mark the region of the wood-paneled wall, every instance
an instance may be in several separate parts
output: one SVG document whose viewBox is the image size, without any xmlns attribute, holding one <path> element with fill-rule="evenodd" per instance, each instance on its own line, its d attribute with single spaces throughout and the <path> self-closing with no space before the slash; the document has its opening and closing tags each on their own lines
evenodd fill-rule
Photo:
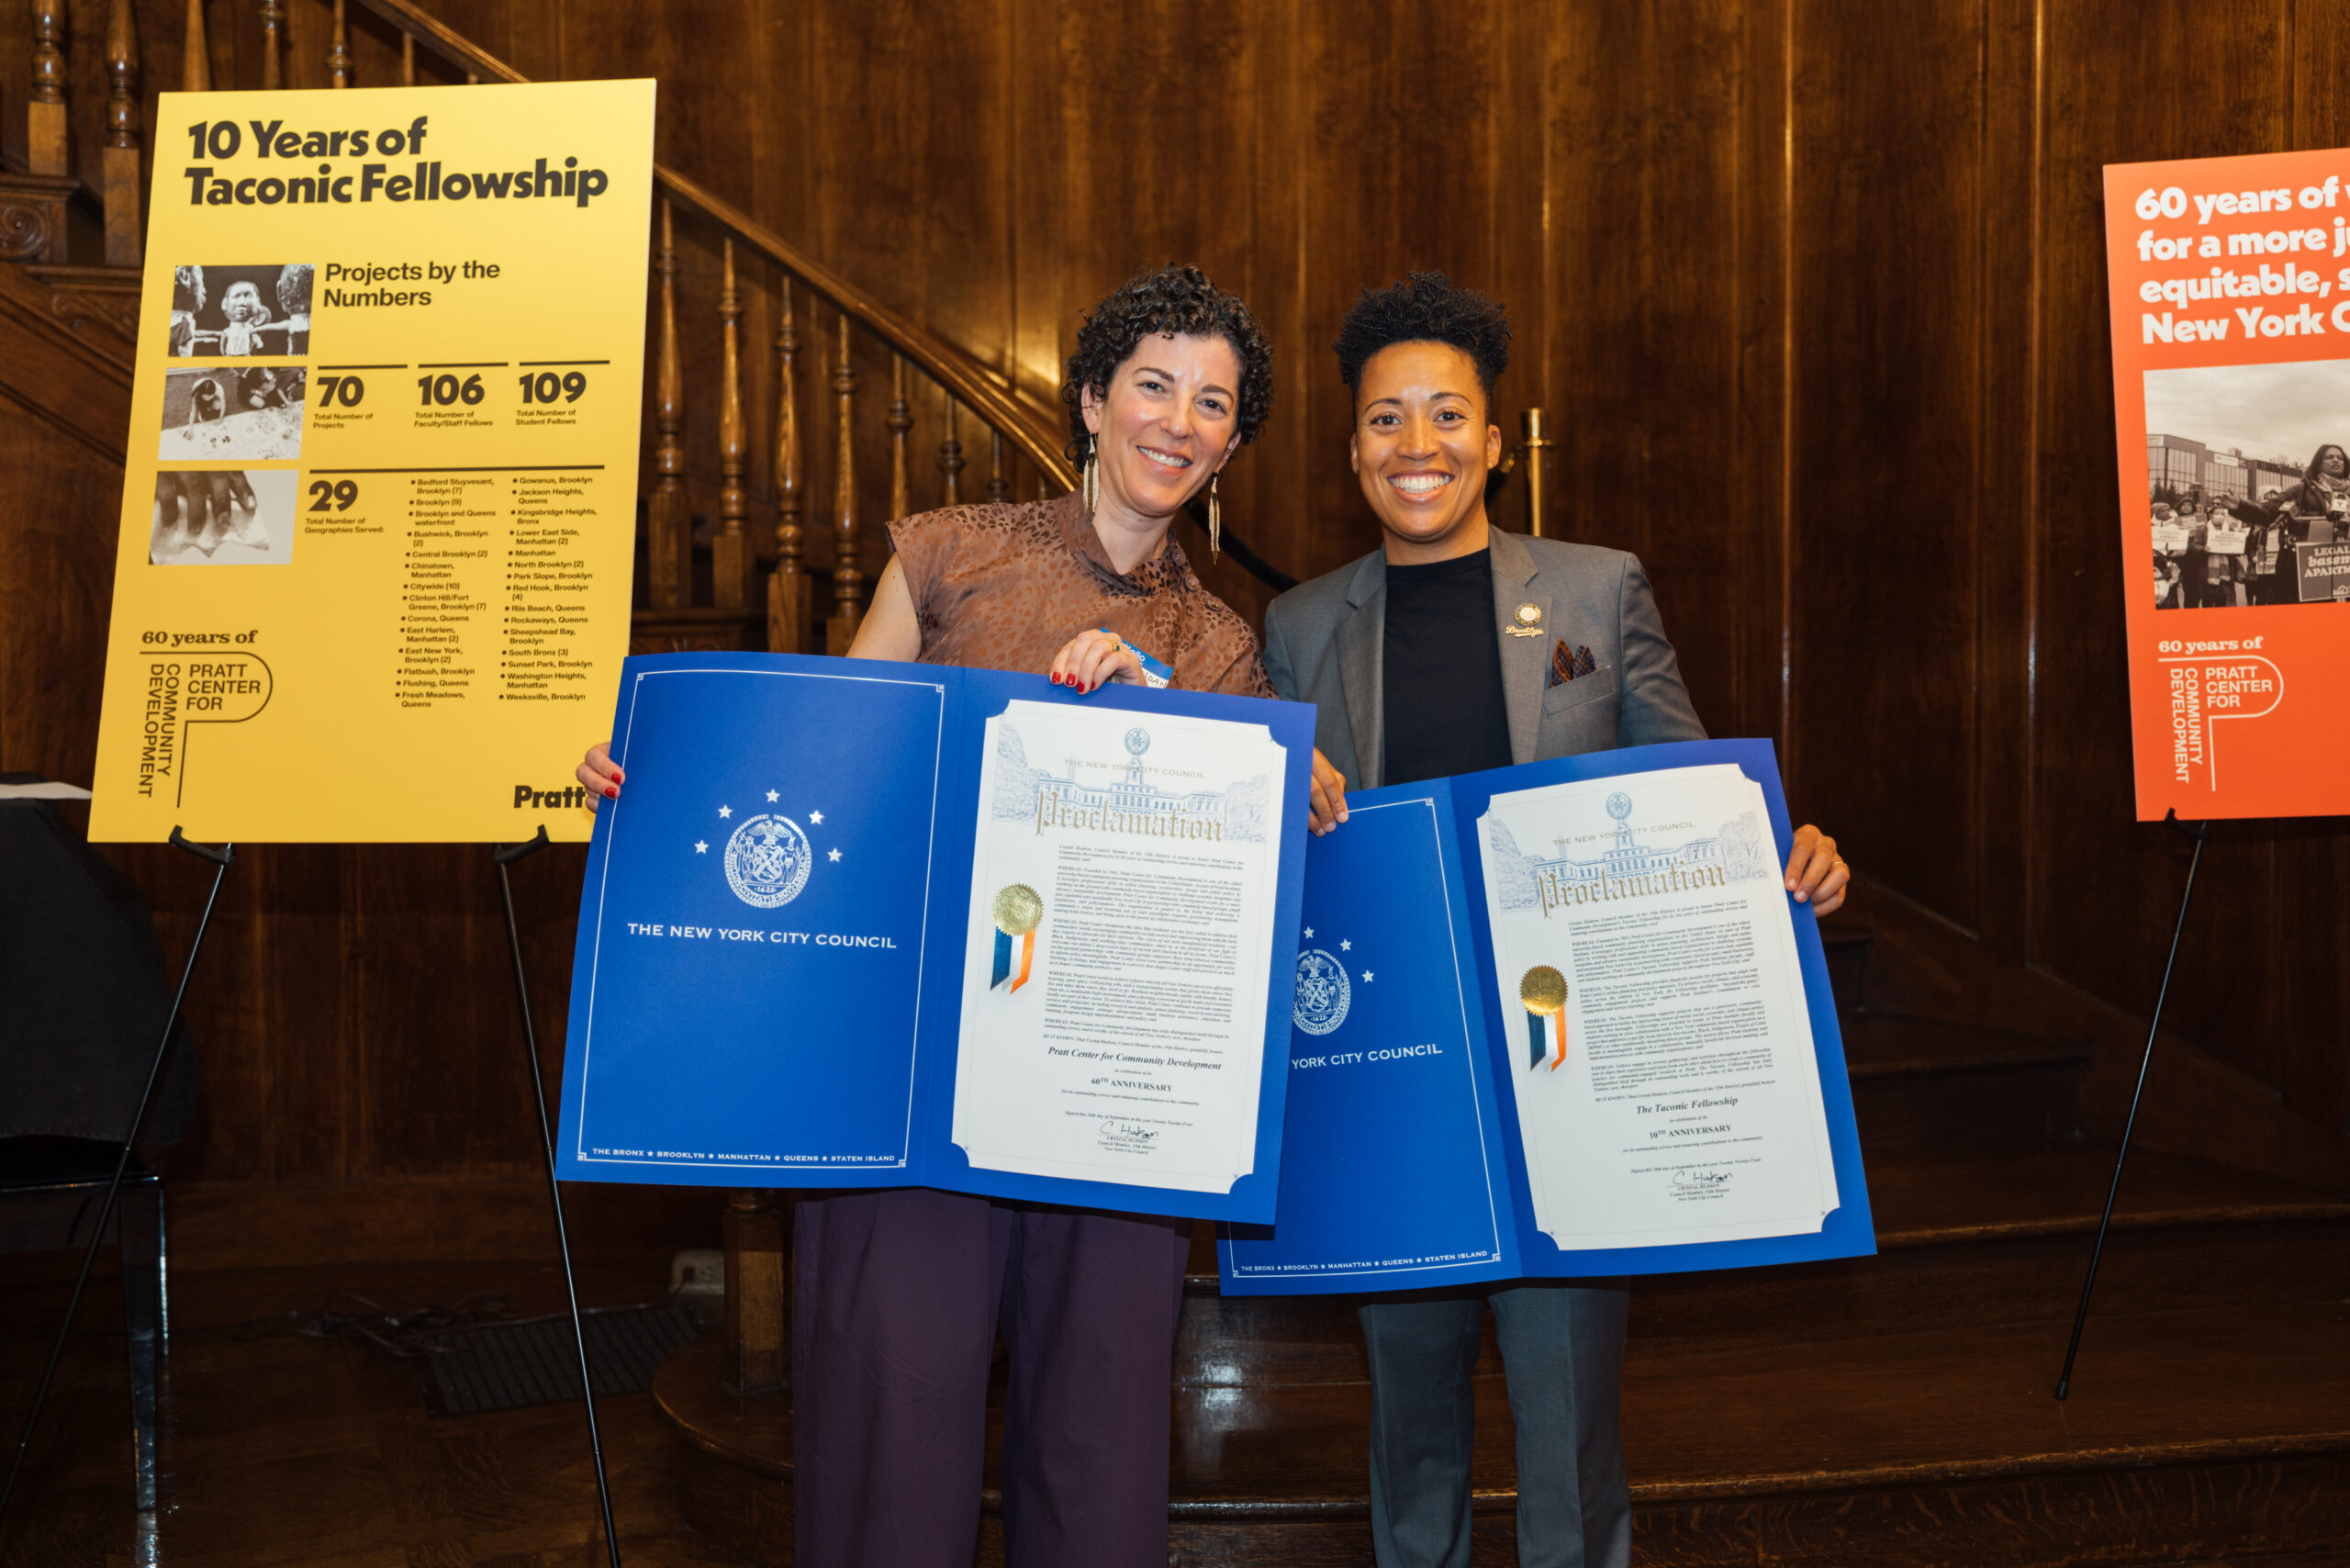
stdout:
<svg viewBox="0 0 2350 1568">
<path fill-rule="evenodd" d="M 1510 304 L 1518 354 L 1498 400 L 1507 438 L 1528 404 L 1552 411 L 1550 488 L 1573 537 L 1637 550 L 1648 563 L 1700 711 L 1715 733 L 1774 738 L 1798 812 L 1835 831 L 1854 863 L 1989 948 L 2141 1013 L 2150 1002 L 2185 861 L 2181 840 L 2132 820 L 2098 171 L 2106 162 L 2329 146 L 2349 140 L 2350 13 L 2287 0 L 1486 0 L 1370 6 L 1338 0 L 878 0 L 854 6 L 587 0 L 434 0 L 441 17 L 535 77 L 660 77 L 659 155 L 1044 397 L 1083 308 L 1128 274 L 1194 260 L 1257 308 L 1280 353 L 1274 421 L 1225 484 L 1226 515 L 1270 560 L 1302 576 L 1334 568 L 1377 542 L 1342 457 L 1351 412 L 1327 345 L 1357 290 L 1432 265 Z M 472 852 L 269 851 L 272 938 L 224 958 L 206 1001 L 220 1047 L 192 1166 L 288 1184 L 528 1170 L 487 871 Z M 2338 1138 L 2350 1123 L 2350 834 L 2312 822 L 2229 826 L 2212 846 L 2174 1002 L 2184 1033 Z M 535 961 L 560 976 L 572 872 L 532 864 Z M 693 508 L 715 513 L 716 422 L 707 403 L 688 414 Z M 822 429 L 826 331 L 802 315 L 802 420 Z M 288 82 L 322 85 L 324 43 L 293 4 Z M 821 453 L 807 480 L 811 566 L 831 566 Z M 688 326 L 688 388 L 714 386 L 716 320 Z M 750 355 L 753 429 L 772 428 L 772 348 Z M 773 345 L 773 280 L 751 280 L 745 342 Z M 1252 613 L 1267 595 L 1228 562 L 1210 580 Z M 966 423 L 965 495 L 982 493 L 987 454 Z M 322 975 L 297 1007 L 263 966 Z M 715 271 L 714 239 L 686 228 L 684 266 Z M 915 407 L 917 454 L 944 435 L 936 404 Z M 886 476 L 866 472 L 865 517 L 886 514 Z M 362 24 L 360 84 L 388 79 Z M 750 479 L 760 508 L 772 496 L 763 441 Z M 937 497 L 935 466 L 920 463 L 915 504 Z M 241 18 L 215 53 L 251 47 Z"/>
<path fill-rule="evenodd" d="M 1228 476 L 1226 513 L 1271 560 L 1302 576 L 1333 568 L 1376 543 L 1342 458 L 1350 411 L 1327 344 L 1358 288 L 1434 265 L 1511 305 L 1518 355 L 1498 399 L 1505 436 L 1533 403 L 1557 422 L 1549 483 L 1576 537 L 1637 550 L 1649 564 L 1700 711 L 1716 732 L 1776 739 L 1798 811 L 1837 832 L 1853 861 L 1991 947 L 2135 1011 L 2149 1005 L 2185 862 L 2181 840 L 2134 821 L 2129 792 L 2098 169 L 2107 162 L 2333 146 L 2350 138 L 2350 12 L 2277 0 L 1516 0 L 1366 6 L 1339 0 L 878 3 L 848 8 L 676 3 L 654 14 L 611 1 L 442 0 L 441 13 L 539 73 L 662 75 L 662 154 L 1045 396 L 1081 310 L 1125 275 L 1173 259 L 1194 260 L 1252 302 L 1281 354 L 1274 422 Z M 2175 1002 L 2184 1032 L 2339 1137 L 2350 1126 L 2350 835 L 2316 822 L 2230 826 L 2214 845 Z M 1260 611 L 1265 593 L 1228 563 L 1210 576 L 1234 602 Z"/>
</svg>

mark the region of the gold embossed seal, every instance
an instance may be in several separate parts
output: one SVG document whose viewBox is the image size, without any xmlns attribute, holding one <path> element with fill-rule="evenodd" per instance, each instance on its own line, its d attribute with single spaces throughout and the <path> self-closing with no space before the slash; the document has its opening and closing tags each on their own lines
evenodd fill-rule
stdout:
<svg viewBox="0 0 2350 1568">
<path fill-rule="evenodd" d="M 1026 885 L 1014 883 L 1003 887 L 993 896 L 990 913 L 997 929 L 1015 937 L 1029 935 L 1040 924 L 1044 911 L 1043 901 L 1037 892 Z"/>
<path fill-rule="evenodd" d="M 1561 972 L 1554 967 L 1544 965 L 1529 969 L 1521 979 L 1520 993 L 1522 1003 L 1529 1012 L 1545 1016 L 1562 1013 L 1567 1002 L 1568 986 Z"/>
</svg>

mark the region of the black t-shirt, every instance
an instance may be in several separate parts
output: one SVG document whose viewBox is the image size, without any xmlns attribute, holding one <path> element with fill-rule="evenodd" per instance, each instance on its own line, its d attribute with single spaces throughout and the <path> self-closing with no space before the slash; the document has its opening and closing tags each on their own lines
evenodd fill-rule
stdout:
<svg viewBox="0 0 2350 1568">
<path fill-rule="evenodd" d="M 1386 566 L 1387 600 L 1383 645 L 1384 783 L 1398 784 L 1506 766 L 1513 761 L 1505 700 L 1488 549 L 1427 565 Z"/>
</svg>

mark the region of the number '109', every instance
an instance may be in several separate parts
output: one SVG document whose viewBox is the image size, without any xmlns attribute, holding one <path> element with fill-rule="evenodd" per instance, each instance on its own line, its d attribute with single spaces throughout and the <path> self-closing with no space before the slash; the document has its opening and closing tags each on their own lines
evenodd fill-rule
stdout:
<svg viewBox="0 0 2350 1568">
<path fill-rule="evenodd" d="M 524 404 L 552 404 L 560 398 L 566 402 L 576 402 L 587 389 L 587 378 L 583 373 L 575 370 L 558 377 L 552 370 L 533 375 L 525 374 L 519 378 Z"/>
</svg>

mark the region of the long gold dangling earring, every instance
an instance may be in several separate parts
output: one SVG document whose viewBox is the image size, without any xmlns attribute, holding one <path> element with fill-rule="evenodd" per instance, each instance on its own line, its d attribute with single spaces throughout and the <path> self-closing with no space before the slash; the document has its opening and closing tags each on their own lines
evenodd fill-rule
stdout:
<svg viewBox="0 0 2350 1568">
<path fill-rule="evenodd" d="M 1213 559 L 1220 557 L 1220 506 L 1217 489 L 1220 474 L 1212 475 L 1207 495 L 1207 517 Z"/>
<path fill-rule="evenodd" d="M 1099 437 L 1090 438 L 1086 460 L 1082 470 L 1081 484 L 1083 502 L 1088 517 L 1092 516 L 1098 509 L 1099 492 L 1098 464 L 1099 453 Z"/>
</svg>

